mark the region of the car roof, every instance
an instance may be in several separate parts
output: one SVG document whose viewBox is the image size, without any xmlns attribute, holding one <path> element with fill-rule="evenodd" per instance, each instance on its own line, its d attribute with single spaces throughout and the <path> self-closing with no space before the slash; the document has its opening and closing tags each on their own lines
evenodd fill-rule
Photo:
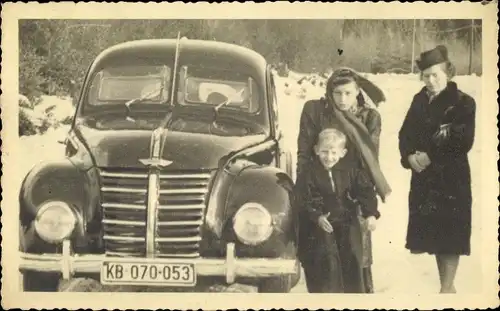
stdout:
<svg viewBox="0 0 500 311">
<path fill-rule="evenodd" d="M 233 61 L 244 63 L 249 66 L 261 67 L 265 67 L 267 63 L 264 57 L 255 51 L 245 47 L 234 44 L 217 41 L 201 40 L 182 38 L 180 43 L 181 47 L 180 57 L 196 57 L 196 55 L 201 55 L 219 58 L 226 58 Z M 99 54 L 95 60 L 94 65 L 107 62 L 117 58 L 125 57 L 135 55 L 139 55 L 145 57 L 162 54 L 165 55 L 175 55 L 177 39 L 146 39 L 144 40 L 137 40 L 121 43 L 108 48 Z"/>
</svg>

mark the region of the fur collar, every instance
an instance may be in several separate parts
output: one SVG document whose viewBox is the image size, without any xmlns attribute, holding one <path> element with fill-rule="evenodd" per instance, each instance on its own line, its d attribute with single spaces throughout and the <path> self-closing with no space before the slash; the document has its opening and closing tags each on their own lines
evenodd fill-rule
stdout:
<svg viewBox="0 0 500 311">
<path fill-rule="evenodd" d="M 450 99 L 454 99 L 458 98 L 458 91 L 459 93 L 457 82 L 449 81 L 446 87 L 439 94 L 434 97 L 433 101 L 439 100 L 443 98 Z M 419 93 L 419 97 L 424 98 L 428 101 L 430 98 L 430 94 L 425 86 L 424 86 Z"/>
</svg>

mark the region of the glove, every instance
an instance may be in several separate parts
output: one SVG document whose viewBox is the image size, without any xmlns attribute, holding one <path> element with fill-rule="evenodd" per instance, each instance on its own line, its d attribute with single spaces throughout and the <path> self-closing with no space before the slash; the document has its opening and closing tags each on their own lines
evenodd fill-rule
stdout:
<svg viewBox="0 0 500 311">
<path fill-rule="evenodd" d="M 447 124 L 441 125 L 440 127 L 433 136 L 432 139 L 432 140 L 437 146 L 441 146 L 443 144 L 449 139 L 451 130 L 451 124 L 449 123 Z"/>
</svg>

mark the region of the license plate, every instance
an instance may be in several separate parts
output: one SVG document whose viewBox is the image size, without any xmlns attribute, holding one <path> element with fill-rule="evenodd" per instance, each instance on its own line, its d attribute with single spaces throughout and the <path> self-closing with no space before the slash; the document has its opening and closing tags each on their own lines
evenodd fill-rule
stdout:
<svg viewBox="0 0 500 311">
<path fill-rule="evenodd" d="M 196 273 L 194 264 L 172 263 L 148 263 L 126 262 L 121 262 L 105 261 L 101 268 L 101 283 L 107 285 L 151 285 L 166 286 L 170 285 L 181 286 L 194 286 L 196 283 Z"/>
</svg>

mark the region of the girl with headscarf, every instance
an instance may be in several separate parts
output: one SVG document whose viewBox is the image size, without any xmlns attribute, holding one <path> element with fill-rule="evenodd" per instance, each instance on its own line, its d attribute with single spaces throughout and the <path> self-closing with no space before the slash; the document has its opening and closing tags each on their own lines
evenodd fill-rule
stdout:
<svg viewBox="0 0 500 311">
<path fill-rule="evenodd" d="M 327 82 L 325 97 L 318 100 L 312 100 L 305 103 L 301 116 L 298 143 L 296 191 L 299 208 L 306 215 L 307 203 L 303 201 L 303 189 L 307 189 L 306 180 L 307 172 L 311 170 L 311 165 L 313 157 L 313 149 L 318 135 L 324 128 L 334 128 L 339 130 L 347 136 L 348 142 L 347 155 L 338 162 L 342 166 L 361 167 L 366 171 L 379 196 L 384 201 L 391 191 L 390 187 L 380 169 L 378 158 L 379 137 L 381 128 L 381 118 L 377 110 L 368 107 L 363 95 L 362 90 L 369 96 L 375 105 L 385 100 L 383 92 L 375 85 L 350 68 L 341 68 L 333 72 Z M 357 255 L 357 260 L 362 272 L 361 285 L 356 292 L 365 293 L 373 293 L 373 283 L 371 275 L 371 236 L 368 228 L 373 229 L 374 223 L 367 223 L 361 216 L 358 231 L 354 230 L 351 236 L 353 246 L 360 245 L 354 240 L 361 240 L 361 246 L 354 251 Z M 309 233 L 313 225 L 305 215 L 300 218 L 299 239 L 299 257 L 303 265 L 308 291 L 315 291 L 321 274 L 316 272 L 318 268 L 311 259 L 316 247 L 320 247 Z M 356 197 L 349 197 L 352 202 L 356 202 Z M 372 218 L 368 221 L 373 222 Z"/>
</svg>

